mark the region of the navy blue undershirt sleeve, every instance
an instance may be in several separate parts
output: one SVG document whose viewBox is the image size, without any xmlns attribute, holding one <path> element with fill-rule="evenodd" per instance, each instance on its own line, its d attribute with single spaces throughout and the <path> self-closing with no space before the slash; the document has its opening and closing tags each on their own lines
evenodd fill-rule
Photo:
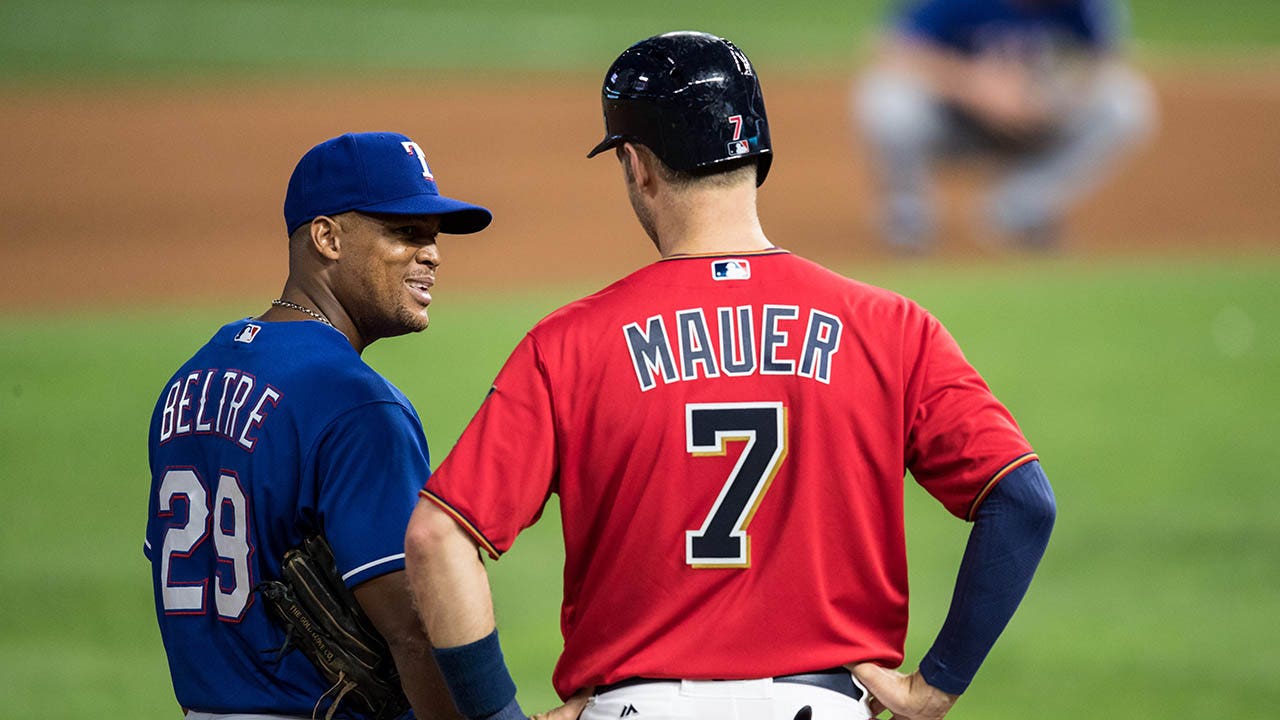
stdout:
<svg viewBox="0 0 1280 720">
<path fill-rule="evenodd" d="M 485 637 L 467 645 L 448 648 L 433 648 L 433 654 L 459 712 L 470 720 L 521 720 L 526 717 L 516 700 L 516 686 L 505 663 L 496 629 Z"/>
<path fill-rule="evenodd" d="M 1033 461 L 1016 469 L 1000 481 L 978 509 L 958 574 L 952 602 L 946 619 L 933 645 L 920 664 L 920 672 L 929 684 L 948 693 L 959 694 L 964 692 L 1023 598 L 1044 552 L 1056 518 L 1056 505 L 1052 489 L 1038 462 Z"/>
</svg>

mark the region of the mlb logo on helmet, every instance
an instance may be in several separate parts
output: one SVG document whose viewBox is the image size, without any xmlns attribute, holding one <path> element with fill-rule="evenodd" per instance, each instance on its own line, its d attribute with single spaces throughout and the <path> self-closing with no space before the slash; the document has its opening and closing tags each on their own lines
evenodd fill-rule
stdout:
<svg viewBox="0 0 1280 720">
<path fill-rule="evenodd" d="M 737 156 L 744 155 L 750 152 L 750 143 L 746 140 L 738 140 L 728 144 L 727 149 L 729 156 Z"/>
<path fill-rule="evenodd" d="M 742 280 L 749 279 L 751 275 L 749 260 L 741 259 L 731 259 L 729 260 L 717 260 L 712 263 L 712 269 L 713 279 L 718 280 Z"/>
<path fill-rule="evenodd" d="M 251 343 L 261 329 L 261 326 L 251 324 L 247 324 L 234 338 L 234 342 Z"/>
</svg>

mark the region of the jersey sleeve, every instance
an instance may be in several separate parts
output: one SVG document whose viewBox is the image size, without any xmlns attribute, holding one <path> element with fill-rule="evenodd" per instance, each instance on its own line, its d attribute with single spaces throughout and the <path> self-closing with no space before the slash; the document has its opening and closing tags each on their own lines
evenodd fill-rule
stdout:
<svg viewBox="0 0 1280 720">
<path fill-rule="evenodd" d="M 553 488 L 558 468 L 553 400 L 544 360 L 533 336 L 528 334 L 508 358 L 482 405 L 421 494 L 452 515 L 495 560 L 510 548 L 519 532 L 536 522 Z"/>
<path fill-rule="evenodd" d="M 981 501 L 1002 477 L 1018 467 L 1037 458 L 1009 411 L 994 397 L 987 384 L 966 359 L 950 333 L 932 316 L 924 313 L 919 340 L 919 352 L 908 383 L 908 415 L 910 422 L 906 447 L 906 463 L 915 480 L 957 517 L 971 520 Z"/>
<path fill-rule="evenodd" d="M 323 531 L 333 550 L 339 571 L 349 588 L 386 573 L 404 569 L 404 533 L 417 500 L 418 490 L 430 475 L 428 448 L 418 418 L 409 410 L 396 402 L 375 402 L 358 407 L 342 415 L 329 426 L 317 450 L 317 468 L 320 475 L 317 508 Z"/>
</svg>

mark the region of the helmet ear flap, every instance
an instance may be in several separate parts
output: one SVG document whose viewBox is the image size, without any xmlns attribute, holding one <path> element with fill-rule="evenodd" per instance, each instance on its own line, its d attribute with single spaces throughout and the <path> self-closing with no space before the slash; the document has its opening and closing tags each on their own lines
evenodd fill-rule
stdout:
<svg viewBox="0 0 1280 720">
<path fill-rule="evenodd" d="M 762 184 L 771 163 L 772 147 L 760 86 L 748 57 L 730 41 L 702 32 L 675 32 L 648 38 L 630 47 L 617 58 L 606 73 L 602 89 L 602 103 L 607 136 L 587 155 L 591 157 L 624 141 L 645 145 L 672 170 L 700 173 L 717 172 L 717 166 L 737 167 L 742 159 L 757 157 L 757 184 Z"/>
</svg>

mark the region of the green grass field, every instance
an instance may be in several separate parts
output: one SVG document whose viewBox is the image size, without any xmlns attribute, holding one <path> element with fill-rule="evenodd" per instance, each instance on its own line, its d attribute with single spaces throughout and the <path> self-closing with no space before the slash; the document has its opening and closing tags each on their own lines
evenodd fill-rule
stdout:
<svg viewBox="0 0 1280 720">
<path fill-rule="evenodd" d="M 622 48 L 648 35 L 675 29 L 702 29 L 734 39 L 759 63 L 772 67 L 848 67 L 891 2 L 823 0 L 801 4 L 715 0 L 655 0 L 633 4 L 584 0 L 475 0 L 465 3 L 413 0 L 395 0 L 374 4 L 321 0 L 230 0 L 217 3 L 167 0 L 8 0 L 0 5 L 0 63 L 9 81 L 84 83 L 102 79 L 135 80 L 141 78 L 189 81 L 195 76 L 364 76 L 386 70 L 473 71 L 586 70 L 598 73 Z M 1267 0 L 1246 0 L 1207 6 L 1195 0 L 1131 0 L 1134 36 L 1143 48 L 1162 55 L 1205 54 L 1244 56 L 1280 44 L 1280 4 Z"/>
<path fill-rule="evenodd" d="M 1028 599 L 953 718 L 1075 717 L 1102 712 L 1145 718 L 1243 714 L 1279 704 L 1280 631 L 1271 616 L 1280 573 L 1273 554 L 1280 545 L 1280 490 L 1272 468 L 1280 425 L 1274 406 L 1280 387 L 1280 299 L 1275 290 L 1280 258 L 1087 264 L 1063 260 L 1022 266 L 880 267 L 864 279 L 914 296 L 945 321 L 1039 449 L 1060 501 L 1059 527 Z M 148 486 L 144 439 L 150 406 L 165 377 L 222 321 L 261 310 L 255 304 L 216 308 L 24 317 L 0 314 L 0 490 L 6 499 L 0 530 L 0 687 L 7 718 L 174 717 L 175 710 L 152 610 L 148 570 L 140 549 Z M 407 392 L 422 413 L 437 463 L 456 439 L 509 349 L 539 316 L 590 286 L 499 298 L 441 297 L 426 334 L 382 342 L 366 358 Z M 526 710 L 553 704 L 548 675 L 557 653 L 560 552 L 554 511 L 492 569 L 503 637 Z M 912 485 L 908 497 L 913 604 L 907 663 L 919 659 L 943 617 L 967 529 Z"/>
</svg>

